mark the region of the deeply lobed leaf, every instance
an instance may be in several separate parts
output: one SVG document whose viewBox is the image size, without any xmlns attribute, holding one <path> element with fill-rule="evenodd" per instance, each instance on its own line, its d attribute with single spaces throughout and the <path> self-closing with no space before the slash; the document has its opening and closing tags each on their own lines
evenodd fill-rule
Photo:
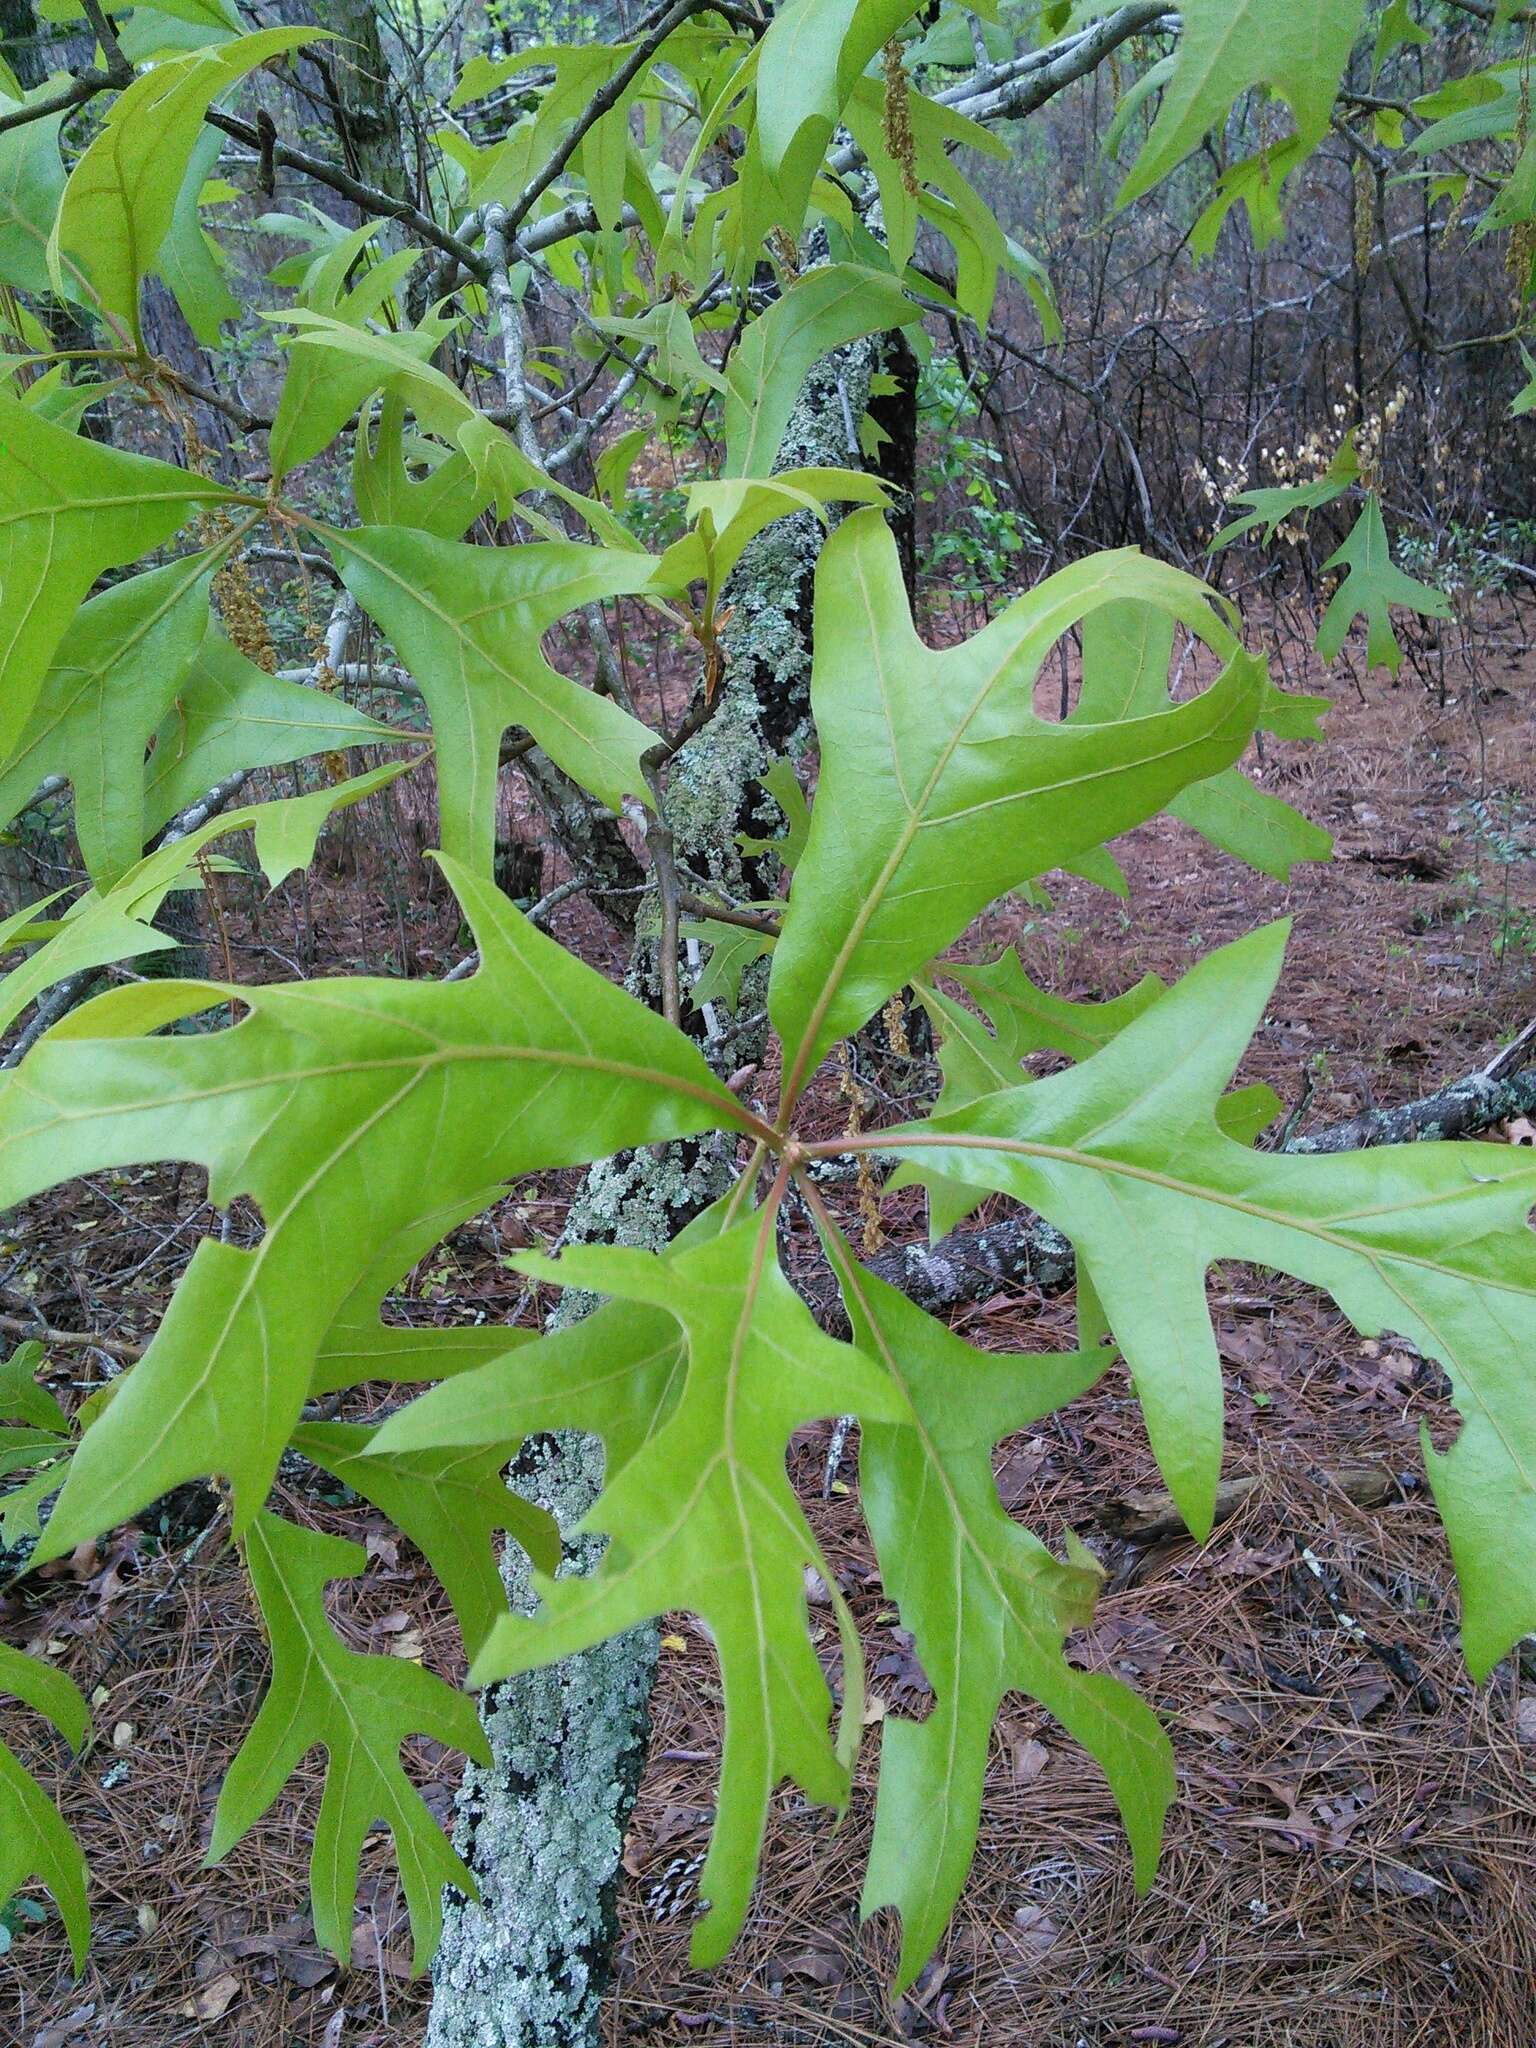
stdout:
<svg viewBox="0 0 1536 2048">
<path fill-rule="evenodd" d="M 1264 667 L 1238 649 L 1193 580 L 1128 551 L 1093 556 L 1045 580 L 962 646 L 930 651 L 911 624 L 894 538 L 878 512 L 855 512 L 828 542 L 818 567 L 812 701 L 822 748 L 822 771 L 810 831 L 775 954 L 769 1008 L 785 1046 L 791 1099 L 834 1041 L 854 1030 L 997 895 L 1085 853 L 1157 811 L 1176 792 L 1229 766 L 1246 746 L 1264 697 Z M 1035 676 L 1054 642 L 1100 607 L 1129 597 L 1164 610 L 1217 641 L 1228 662 L 1218 682 L 1190 704 L 1104 725 L 1048 724 L 1031 707 Z"/>
<path fill-rule="evenodd" d="M 487 1764 L 490 1754 L 470 1699 L 409 1660 L 352 1652 L 335 1634 L 325 1612 L 324 1589 L 328 1581 L 357 1575 L 366 1561 L 360 1545 L 287 1523 L 264 1510 L 247 1529 L 244 1555 L 271 1645 L 273 1666 L 267 1698 L 222 1784 L 207 1860 L 219 1862 L 270 1806 L 298 1763 L 318 1743 L 328 1752 L 325 1788 L 314 1832 L 310 1871 L 316 1936 L 343 1964 L 350 1958 L 353 1908 L 363 1839 L 382 1820 L 394 1841 L 414 1937 L 414 1969 L 424 1968 L 441 1934 L 443 1888 L 448 1885 L 475 1897 L 474 1877 L 449 1844 L 399 1762 L 400 1745 L 409 1735 L 426 1734 Z"/>
<path fill-rule="evenodd" d="M 860 1460 L 861 1502 L 875 1541 L 886 1593 L 895 1600 L 937 1697 L 925 1720 L 885 1719 L 875 1831 L 863 1901 L 865 1914 L 893 1904 L 903 1917 L 899 1988 L 909 1984 L 937 1945 L 964 1882 L 976 1840 L 993 1719 L 1006 1692 L 1022 1689 L 1040 1702 L 1101 1762 L 1133 1844 L 1139 1883 L 1148 1886 L 1155 1870 L 1164 1813 L 1175 1792 L 1170 1744 L 1151 1711 L 1117 1680 L 1076 1670 L 1062 1653 L 1066 1634 L 1089 1620 L 1100 1581 L 1090 1559 L 1062 1565 L 1002 1508 L 993 1471 L 992 1446 L 1090 1388 L 1108 1361 L 1104 1351 L 1037 1357 L 979 1354 L 851 1259 L 844 1242 L 826 1239 L 858 1345 L 880 1361 L 911 1406 L 903 1425 L 865 1421 Z"/>
<path fill-rule="evenodd" d="M 245 1195 L 261 1208 L 266 1234 L 251 1252 L 209 1238 L 199 1246 L 149 1350 L 80 1447 L 39 1555 L 56 1555 L 185 1479 L 218 1470 L 235 1484 L 237 1531 L 257 1512 L 312 1381 L 327 1330 L 367 1275 L 387 1285 L 391 1255 L 425 1225 L 436 1235 L 487 1201 L 493 1186 L 538 1168 L 573 1164 L 621 1147 L 751 1123 L 684 1036 L 536 931 L 493 886 L 444 861 L 481 948 L 478 974 L 451 987 L 359 979 L 234 989 L 211 983 L 132 985 L 98 998 L 37 1046 L 0 1091 L 0 1201 L 7 1204 L 83 1171 L 162 1159 L 192 1159 L 206 1167 L 217 1206 Z M 249 1013 L 228 1031 L 160 1039 L 139 1035 L 233 998 Z"/>
<path fill-rule="evenodd" d="M 624 1335 L 618 1361 L 581 1329 L 524 1349 L 419 1404 L 430 1442 L 488 1391 L 497 1428 L 518 1433 L 539 1428 L 546 1413 L 605 1436 L 619 1424 L 604 1491 L 580 1527 L 610 1539 L 603 1561 L 588 1578 L 535 1579 L 543 1607 L 536 1621 L 503 1616 L 474 1663 L 474 1678 L 501 1677 L 551 1661 L 671 1609 L 687 1609 L 706 1622 L 720 1662 L 727 1710 L 717 1822 L 699 1888 L 710 1907 L 693 1934 L 695 1963 L 717 1961 L 743 1923 L 772 1790 L 787 1775 L 818 1801 L 841 1806 L 847 1794 L 847 1759 L 829 1736 L 830 1695 L 808 1634 L 804 1572 L 811 1567 L 835 1585 L 784 1472 L 788 1435 L 803 1423 L 847 1410 L 895 1421 L 905 1413 L 899 1396 L 876 1363 L 821 1333 L 776 1263 L 773 1208 L 667 1255 L 593 1248 L 567 1250 L 558 1262 L 527 1257 L 523 1269 L 567 1284 L 602 1290 L 643 1308 L 609 1324 Z M 409 1410 L 380 1433 L 381 1449 L 420 1441 Z M 844 1624 L 845 1694 L 857 1688 L 858 1640 Z M 674 1318 L 686 1337 L 686 1366 L 677 1384 L 677 1349 L 657 1326 Z M 620 1366 L 627 1391 L 617 1418 L 607 1397 Z M 651 1419 L 642 1440 L 631 1423 L 636 1403 Z"/>
<path fill-rule="evenodd" d="M 1362 1333 L 1399 1332 L 1446 1366 L 1464 1426 L 1452 1448 L 1425 1456 L 1462 1582 L 1466 1658 L 1480 1675 L 1536 1624 L 1536 1267 L 1536 1239 L 1525 1221 L 1536 1196 L 1536 1166 L 1516 1150 L 1449 1143 L 1387 1147 L 1325 1157 L 1252 1152 L 1219 1129 L 1215 1106 L 1263 1013 L 1280 968 L 1286 927 L 1273 925 L 1214 954 L 1080 1067 L 1021 1088 L 1001 1090 L 899 1135 L 900 1156 L 924 1173 L 955 1174 L 1028 1203 L 1068 1233 L 1133 1374 L 1158 1461 L 1192 1531 L 1209 1532 L 1221 1457 L 1221 1373 L 1205 1303 L 1204 1274 L 1213 1259 L 1233 1258 L 1277 1268 L 1327 1290 Z"/>
</svg>

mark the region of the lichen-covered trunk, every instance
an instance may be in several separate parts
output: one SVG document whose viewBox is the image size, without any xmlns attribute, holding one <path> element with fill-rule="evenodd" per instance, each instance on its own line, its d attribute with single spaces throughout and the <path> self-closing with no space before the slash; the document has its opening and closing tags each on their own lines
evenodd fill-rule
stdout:
<svg viewBox="0 0 1536 2048">
<path fill-rule="evenodd" d="M 451 1897 L 437 1967 L 427 2048 L 594 2048 L 615 1925 L 615 1901 L 623 1839 L 645 1755 L 657 1632 L 646 1626 L 582 1655 L 495 1688 L 482 1709 L 494 1763 L 466 1770 L 455 1837 L 482 1889 L 478 1905 Z M 801 751 L 809 739 L 812 584 L 823 531 L 809 514 L 771 527 L 745 555 L 729 587 L 728 662 L 715 714 L 673 764 L 666 807 L 680 862 L 738 897 L 745 886 L 736 834 L 749 820 L 770 831 L 778 813 L 755 782 L 776 757 Z M 660 1247 L 731 1183 L 734 1154 L 705 1143 L 621 1156 L 592 1170 L 567 1222 L 565 1240 Z M 862 418 L 882 344 L 877 340 L 842 349 L 814 371 L 785 435 L 779 465 L 858 466 L 847 425 Z M 514 1479 L 570 1527 L 591 1504 L 601 1482 L 601 1449 L 592 1438 L 569 1437 L 537 1444 Z M 705 1049 L 722 1073 L 752 1063 L 763 1048 L 763 1028 L 717 1016 L 718 1035 Z M 654 940 L 641 935 L 630 974 L 634 986 L 648 989 L 654 976 Z M 765 973 L 760 967 L 743 982 L 741 1017 L 761 1013 Z M 506 1573 L 514 1606 L 530 1607 L 525 1564 L 514 1555 Z M 590 1569 L 601 1546 L 579 1541 L 567 1547 L 566 1570 Z"/>
</svg>

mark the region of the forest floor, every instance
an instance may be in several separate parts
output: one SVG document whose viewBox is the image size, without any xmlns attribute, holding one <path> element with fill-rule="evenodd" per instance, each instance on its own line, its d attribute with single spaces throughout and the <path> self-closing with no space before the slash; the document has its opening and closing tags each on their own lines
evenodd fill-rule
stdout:
<svg viewBox="0 0 1536 2048">
<path fill-rule="evenodd" d="M 610 2042 L 888 2048 L 915 2041 L 1008 2048 L 1150 2043 L 1180 2048 L 1528 2048 L 1536 2032 L 1536 1664 L 1475 1687 L 1458 1659 L 1457 1598 L 1442 1531 L 1422 1480 L 1419 1425 L 1443 1446 L 1456 1426 L 1443 1378 L 1405 1345 L 1360 1341 L 1318 1295 L 1271 1274 L 1214 1273 L 1212 1309 L 1229 1377 L 1227 1475 L 1257 1482 L 1208 1544 L 1132 1539 L 1126 1517 L 1159 1484 L 1122 1372 L 998 1453 L 1001 1498 L 1052 1543 L 1070 1526 L 1104 1563 L 1107 1589 L 1076 1658 L 1133 1681 L 1171 1730 L 1181 1783 L 1156 1884 L 1141 1900 L 1102 1777 L 1027 1699 L 1006 1702 L 992 1743 L 977 1863 L 943 1950 L 906 1999 L 890 2000 L 897 1930 L 857 1923 L 878 1745 L 867 1743 L 844 1822 L 781 1791 L 747 1935 L 713 1975 L 687 1964 L 694 1875 L 707 1838 L 721 1721 L 709 1641 L 688 1616 L 666 1621 L 650 1766 L 626 1846 Z M 218 1786 L 264 1686 L 267 1656 L 238 1565 L 196 1501 L 178 1499 L 151 1530 L 130 1526 L 0 1594 L 0 1629 L 67 1668 L 94 1699 L 98 1738 L 78 1763 L 21 1745 L 87 1847 L 97 1934 L 85 1975 L 72 1982 L 56 1918 L 20 1922 L 0 1967 L 0 2044 L 10 2048 L 172 2048 L 212 2040 L 245 2048 L 407 2048 L 421 2040 L 428 1990 L 409 1978 L 409 1945 L 387 1841 L 369 1841 L 349 1970 L 317 1949 L 306 1915 L 305 1872 L 322 1762 L 313 1755 L 270 1815 L 217 1869 L 200 1867 Z M 1446 705 L 1414 682 L 1338 682 L 1325 747 L 1270 746 L 1264 781 L 1337 835 L 1335 861 L 1274 885 L 1161 821 L 1122 841 L 1129 901 L 1067 883 L 1048 916 L 1013 901 L 972 930 L 969 958 L 1017 943 L 1029 971 L 1064 995 L 1107 996 L 1152 969 L 1172 979 L 1208 949 L 1279 913 L 1298 918 L 1280 994 L 1245 1068 L 1318 1123 L 1425 1094 L 1482 1064 L 1536 1008 L 1536 660 L 1517 648 L 1487 656 L 1477 690 L 1455 673 Z M 12 1221 L 0 1307 L 39 1310 L 54 1324 L 143 1342 L 209 1212 L 198 1174 L 156 1168 L 79 1184 Z M 354 903 L 367 848 L 345 836 L 326 873 L 259 917 L 234 899 L 215 936 L 261 974 L 371 963 L 401 943 L 413 972 L 440 973 L 463 943 L 441 896 L 367 924 Z M 409 1547 L 372 1514 L 291 1488 L 283 1510 L 366 1542 L 369 1571 L 335 1590 L 334 1617 L 351 1643 L 458 1669 L 453 1623 Z M 821 1497 L 828 1428 L 796 1437 L 790 1467 L 866 1642 L 872 1717 L 925 1712 L 928 1688 L 881 1588 L 858 1518 L 854 1450 L 831 1497 Z M 542 1184 L 458 1233 L 413 1276 L 402 1311 L 415 1320 L 530 1318 L 540 1308 L 505 1258 L 558 1232 L 569 1189 Z M 1006 1290 L 961 1311 L 955 1327 L 984 1348 L 1046 1350 L 1073 1342 L 1073 1298 Z M 622 956 L 614 937 L 575 903 L 554 924 L 602 964 Z M 418 1743 L 415 1759 L 433 1809 L 451 1815 L 456 1759 Z M 55 1391 L 82 1393 L 105 1377 L 100 1353 L 54 1353 Z M 922 1228 L 909 1196 L 885 1209 L 897 1238 Z M 915 1076 L 876 1074 L 897 1108 Z M 829 1607 L 812 1607 L 830 1661 L 836 1634 Z"/>
</svg>

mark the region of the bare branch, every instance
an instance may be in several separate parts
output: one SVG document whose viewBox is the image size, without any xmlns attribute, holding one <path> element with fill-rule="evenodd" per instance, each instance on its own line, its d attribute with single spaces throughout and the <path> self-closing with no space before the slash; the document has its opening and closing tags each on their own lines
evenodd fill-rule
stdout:
<svg viewBox="0 0 1536 2048">
<path fill-rule="evenodd" d="M 420 239 L 453 258 L 465 273 L 484 283 L 489 269 L 484 256 L 406 199 L 394 197 L 361 182 L 337 164 L 280 140 L 270 144 L 270 162 L 305 173 L 347 198 L 371 217 L 397 220 Z M 205 117 L 209 124 L 260 153 L 267 145 L 257 125 L 211 107 Z"/>
<path fill-rule="evenodd" d="M 47 97 L 18 107 L 12 112 L 0 117 L 0 135 L 56 114 L 69 112 L 85 104 L 101 92 L 112 88 L 115 82 L 107 73 L 93 67 L 76 75 L 69 83 Z"/>
<path fill-rule="evenodd" d="M 55 1349 L 92 1349 L 127 1363 L 134 1362 L 143 1355 L 144 1346 L 90 1332 L 64 1330 L 49 1325 L 39 1316 L 32 1318 L 0 1312 L 0 1330 L 22 1339 L 37 1341 Z"/>
<path fill-rule="evenodd" d="M 565 137 L 523 189 L 506 213 L 507 236 L 514 236 L 534 204 L 563 171 L 590 130 L 616 106 L 635 79 L 649 65 L 670 35 L 692 16 L 712 6 L 714 0 L 674 0 L 652 30 L 642 38 L 624 64 L 597 91 Z"/>
</svg>

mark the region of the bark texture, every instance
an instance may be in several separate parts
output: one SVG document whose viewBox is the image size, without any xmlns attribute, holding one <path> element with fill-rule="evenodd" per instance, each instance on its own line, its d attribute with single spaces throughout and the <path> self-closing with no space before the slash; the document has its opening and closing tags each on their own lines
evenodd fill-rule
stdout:
<svg viewBox="0 0 1536 2048">
<path fill-rule="evenodd" d="M 649 1626 L 493 1690 L 482 1709 L 494 1763 L 465 1772 L 455 1837 L 482 1890 L 478 1906 L 450 1894 L 426 2048 L 595 2048 L 615 1922 L 615 1900 L 624 1832 L 645 1757 L 649 1698 L 657 1654 L 656 1630 Z M 672 764 L 666 805 L 677 857 L 691 875 L 739 894 L 746 881 L 735 834 L 746 825 L 772 832 L 779 814 L 755 783 L 775 757 L 803 750 L 809 736 L 812 585 L 823 529 L 809 514 L 777 523 L 751 545 L 727 590 L 732 613 L 725 672 L 715 713 Z M 663 1247 L 686 1221 L 726 1191 L 735 1173 L 735 1146 L 708 1140 L 608 1160 L 593 1168 L 567 1222 L 566 1241 Z M 847 418 L 860 419 L 881 344 L 875 340 L 843 349 L 813 372 L 786 433 L 779 464 L 849 465 Z M 569 1528 L 590 1506 L 601 1484 L 602 1453 L 594 1439 L 561 1435 L 535 1447 L 532 1469 L 513 1477 Z M 723 1073 L 761 1053 L 763 1027 L 717 1018 L 719 1033 L 704 1048 Z M 645 897 L 629 979 L 637 993 L 651 994 L 655 977 L 654 899 Z M 529 1611 L 526 1566 L 511 1555 L 505 1571 L 514 1608 Z M 591 1570 L 602 1546 L 583 1541 L 567 1546 L 566 1571 Z M 761 1010 L 763 970 L 743 982 L 742 1013 Z M 580 1314 L 583 1305 L 566 1297 L 562 1311 Z"/>
</svg>

